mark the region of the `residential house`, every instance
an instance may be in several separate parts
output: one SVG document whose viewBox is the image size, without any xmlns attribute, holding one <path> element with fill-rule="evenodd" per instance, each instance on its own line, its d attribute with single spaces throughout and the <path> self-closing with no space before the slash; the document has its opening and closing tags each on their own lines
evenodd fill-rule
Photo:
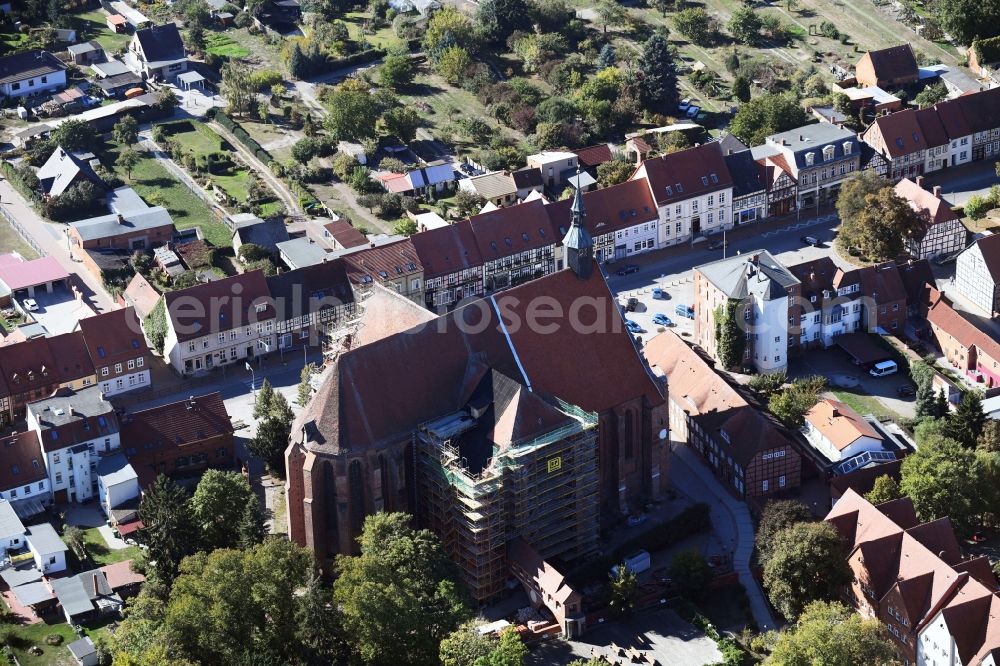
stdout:
<svg viewBox="0 0 1000 666">
<path fill-rule="evenodd" d="M 913 108 L 877 117 L 875 121 L 862 135 L 863 139 L 890 161 L 889 178 L 895 182 L 903 178 L 913 179 L 923 174 L 939 170 L 946 165 L 949 151 L 949 139 L 936 111 L 932 108 L 917 110 Z"/>
<path fill-rule="evenodd" d="M 8 500 L 4 499 L 0 501 L 0 561 L 6 560 L 11 551 L 20 551 L 25 545 L 26 529 Z"/>
<path fill-rule="evenodd" d="M 167 293 L 164 296 L 167 315 L 167 330 L 163 351 L 164 357 L 178 374 L 189 375 L 224 364 L 250 362 L 256 357 L 277 351 L 275 336 L 275 310 L 263 272 L 257 270 Z"/>
<path fill-rule="evenodd" d="M 759 178 L 766 191 L 766 213 L 765 217 L 785 215 L 796 210 L 797 200 L 797 183 L 783 156 L 774 151 L 767 151 L 771 154 L 760 157 L 756 156 L 756 149 L 750 152 L 757 166 Z"/>
<path fill-rule="evenodd" d="M 97 464 L 100 457 L 120 447 L 118 419 L 114 409 L 96 386 L 78 391 L 60 389 L 50 397 L 30 403 L 27 408 L 27 427 L 37 433 L 43 454 L 54 501 L 60 503 L 88 501 L 97 494 Z"/>
<path fill-rule="evenodd" d="M 525 202 L 529 197 L 537 197 L 543 194 L 544 186 L 541 171 L 537 169 L 529 167 L 523 167 L 510 173 L 514 181 L 518 198 L 521 202 Z"/>
<path fill-rule="evenodd" d="M 313 238 L 306 235 L 276 243 L 279 257 L 288 268 L 294 270 L 318 264 L 328 260 L 335 255 L 325 243 L 318 242 Z"/>
<path fill-rule="evenodd" d="M 668 331 L 649 340 L 644 347 L 645 356 L 655 375 L 665 379 L 667 388 L 672 442 L 683 443 L 698 451 L 729 491 L 741 499 L 772 496 L 799 488 L 801 480 L 801 457 L 778 423 L 747 399 L 721 376 L 693 349 L 675 333 Z"/>
<path fill-rule="evenodd" d="M 974 133 L 965 117 L 960 104 L 949 102 L 944 102 L 933 107 L 939 117 L 949 141 L 946 166 L 954 167 L 970 162 L 972 158 L 972 148 Z"/>
<path fill-rule="evenodd" d="M 831 462 L 838 463 L 865 452 L 881 451 L 883 447 L 883 437 L 859 414 L 843 402 L 827 398 L 821 400 L 806 412 L 804 425 L 802 429 L 806 438 L 813 447 Z"/>
<path fill-rule="evenodd" d="M 161 25 L 156 25 L 136 30 L 123 59 L 128 68 L 145 80 L 156 80 L 168 82 L 187 70 L 188 64 L 183 43 L 176 25 L 172 22 Z"/>
<path fill-rule="evenodd" d="M 620 184 L 584 193 L 582 197 L 588 230 L 593 238 L 594 258 L 599 262 L 619 260 L 655 249 L 657 244 L 659 212 L 649 187 L 644 180 L 631 180 Z M 564 236 L 572 218 L 571 199 L 566 199 L 544 207 L 550 218 L 552 228 L 558 229 L 560 239 Z"/>
<path fill-rule="evenodd" d="M 386 173 L 378 178 L 388 192 L 402 195 L 419 196 L 428 195 L 432 196 L 453 188 L 453 184 L 456 180 L 455 172 L 453 163 L 438 160 L 403 174 Z"/>
<path fill-rule="evenodd" d="M 955 287 L 961 295 L 991 317 L 1000 314 L 1000 233 L 980 237 L 966 249 L 959 254 L 956 263 Z"/>
<path fill-rule="evenodd" d="M 273 253 L 278 254 L 278 243 L 289 240 L 289 234 L 284 219 L 280 218 L 274 218 L 263 220 L 251 214 L 239 214 L 231 216 L 233 232 L 232 238 L 233 250 L 238 254 L 240 248 L 246 244 L 255 245 Z"/>
<path fill-rule="evenodd" d="M 24 417 L 27 403 L 49 396 L 64 382 L 80 381 L 93 374 L 93 368 L 84 368 L 65 377 L 58 372 L 56 360 L 49 338 L 36 338 L 10 345 L 0 346 L 0 371 L 3 375 L 0 381 L 0 386 L 3 390 L 0 399 L 0 420 L 7 423 Z"/>
<path fill-rule="evenodd" d="M 861 86 L 875 86 L 885 89 L 898 89 L 916 83 L 919 77 L 919 73 L 915 57 L 909 44 L 903 44 L 874 51 L 867 51 L 855 66 L 855 77 Z"/>
<path fill-rule="evenodd" d="M 342 257 L 352 284 L 363 289 L 377 282 L 420 304 L 424 303 L 424 276 L 423 269 L 411 238 L 396 241 L 343 254 Z"/>
<path fill-rule="evenodd" d="M 142 275 L 137 273 L 131 280 L 124 291 L 119 295 L 118 302 L 120 306 L 133 308 L 139 321 L 143 322 L 156 306 L 159 301 L 160 295 L 148 282 Z"/>
<path fill-rule="evenodd" d="M 141 492 L 138 475 L 129 462 L 125 454 L 120 451 L 101 458 L 96 469 L 98 488 L 97 492 L 99 503 L 106 516 L 110 519 L 112 515 L 112 511 L 139 498 Z"/>
<path fill-rule="evenodd" d="M 733 182 L 732 203 L 732 213 L 730 217 L 734 226 L 760 221 L 768 216 L 768 191 L 757 164 L 749 150 L 744 150 L 725 155 L 726 166 L 731 176 Z"/>
<path fill-rule="evenodd" d="M 889 178 L 889 161 L 879 152 L 865 142 L 861 142 L 860 147 L 861 151 L 860 170 L 865 171 L 870 171 L 882 178 Z"/>
<path fill-rule="evenodd" d="M 45 198 L 56 197 L 62 194 L 73 185 L 86 180 L 91 182 L 101 190 L 107 190 L 108 186 L 104 182 L 96 173 L 91 165 L 95 158 L 93 153 L 77 153 L 67 152 L 61 146 L 56 148 L 36 174 L 39 181 L 39 188 Z"/>
<path fill-rule="evenodd" d="M 37 433 L 34 429 L 21 432 L 15 432 L 0 439 L 0 449 L 3 455 L 3 463 L 0 467 L 0 498 L 15 505 L 22 500 L 37 501 L 47 504 L 52 498 L 44 459 Z"/>
<path fill-rule="evenodd" d="M 66 561 L 65 554 L 68 548 L 50 523 L 41 523 L 28 526 L 26 533 L 26 538 L 36 569 L 44 574 L 55 574 L 66 570 Z"/>
<path fill-rule="evenodd" d="M 739 302 L 737 310 L 745 337 L 744 364 L 753 366 L 761 373 L 781 371 L 787 367 L 789 343 L 788 320 L 795 320 L 799 280 L 766 250 L 758 250 L 694 267 L 694 337 L 710 356 L 717 357 L 714 312 L 731 301 Z"/>
<path fill-rule="evenodd" d="M 552 225 L 544 204 L 538 200 L 512 207 L 500 209 L 471 217 L 469 221 L 483 265 L 484 292 L 495 292 L 554 272 L 557 268 L 556 245 L 562 237 Z"/>
<path fill-rule="evenodd" d="M 568 183 L 569 178 L 576 174 L 580 161 L 575 153 L 563 151 L 544 151 L 539 153 L 528 156 L 526 160 L 527 167 L 538 170 L 541 175 L 544 188 L 552 192 L 560 192 Z"/>
<path fill-rule="evenodd" d="M 810 208 L 816 206 L 833 205 L 842 182 L 860 169 L 860 141 L 852 131 L 827 123 L 820 123 L 802 127 L 767 137 L 766 144 L 784 158 L 790 172 L 798 187 L 797 198 L 797 208 Z"/>
<path fill-rule="evenodd" d="M 956 104 L 960 107 L 973 136 L 971 157 L 972 161 L 983 160 L 994 160 L 1000 157 L 1000 86 L 982 92 L 962 96 L 941 104 Z"/>
<path fill-rule="evenodd" d="M 905 239 L 907 251 L 913 258 L 924 259 L 957 254 L 965 248 L 968 232 L 961 220 L 948 203 L 942 199 L 940 186 L 935 186 L 933 192 L 929 192 L 922 187 L 922 178 L 918 177 L 915 183 L 907 178 L 902 179 L 894 188 L 896 194 L 907 201 L 912 209 L 918 214 L 921 224 L 913 233 Z"/>
<path fill-rule="evenodd" d="M 897 653 L 897 659 L 904 664 L 988 666 L 1000 652 L 999 597 L 995 594 L 996 584 L 986 557 L 963 558 L 950 521 L 946 518 L 919 524 L 911 500 L 904 498 L 874 506 L 854 490 L 848 488 L 825 518 L 843 539 L 845 557 L 853 574 L 851 582 L 842 589 L 842 599 L 864 616 L 878 620 Z"/>
<path fill-rule="evenodd" d="M 572 152 L 577 156 L 580 168 L 588 173 L 595 178 L 597 177 L 597 169 L 600 165 L 615 160 L 617 155 L 617 148 L 612 144 L 604 143 L 573 150 Z"/>
<path fill-rule="evenodd" d="M 0 95 L 7 97 L 21 97 L 39 94 L 66 88 L 66 66 L 57 58 L 47 51 L 35 49 L 0 57 Z"/>
<path fill-rule="evenodd" d="M 150 249 L 172 241 L 174 236 L 174 225 L 168 211 L 161 206 L 147 206 L 129 187 L 115 189 L 110 205 L 112 213 L 75 222 L 68 224 L 67 234 L 72 245 L 83 250 L 95 249 L 100 250 L 112 249 L 129 251 Z"/>
<path fill-rule="evenodd" d="M 898 335 L 905 322 L 907 314 L 907 292 L 895 262 L 885 262 L 880 264 L 847 271 L 838 268 L 833 284 L 839 296 L 860 294 L 859 312 L 860 318 L 859 330 L 892 335 Z M 854 310 L 852 301 L 851 305 L 852 315 Z"/>
<path fill-rule="evenodd" d="M 148 488 L 159 474 L 174 475 L 188 475 L 200 472 L 207 468 L 231 468 L 237 461 L 234 445 L 234 429 L 220 393 L 216 392 L 138 411 L 127 412 L 122 418 L 123 451 L 130 465 L 137 473 L 140 487 Z"/>
<path fill-rule="evenodd" d="M 344 327 L 347 322 L 356 315 L 356 307 L 353 291 L 347 274 L 344 260 L 336 259 L 331 261 L 266 277 L 267 286 L 276 311 L 275 320 L 278 351 L 287 351 L 299 346 L 320 345 L 328 342 L 334 332 Z"/>
<path fill-rule="evenodd" d="M 354 248 L 368 244 L 368 238 L 346 220 L 340 219 L 329 222 L 324 225 L 323 237 L 331 246 L 334 250 L 338 250 Z"/>
<path fill-rule="evenodd" d="M 466 192 L 477 195 L 498 207 L 508 206 L 518 202 L 518 189 L 511 174 L 505 170 L 489 173 L 462 179 L 458 181 L 458 188 Z"/>
<path fill-rule="evenodd" d="M 700 146 L 646 160 L 638 167 L 631 180 L 645 180 L 657 205 L 659 216 L 658 248 L 690 241 L 699 236 L 706 236 L 733 227 L 731 218 L 733 182 L 725 161 L 723 152 L 718 142 L 710 142 Z"/>
<path fill-rule="evenodd" d="M 410 239 L 423 270 L 424 282 L 424 306 L 435 312 L 451 308 L 465 299 L 481 297 L 485 294 L 484 263 L 470 221 L 464 220 L 454 224 L 425 231 L 414 235 Z"/>
<path fill-rule="evenodd" d="M 59 602 L 60 607 L 67 622 L 72 625 L 91 620 L 95 620 L 110 614 L 117 614 L 123 606 L 123 601 L 110 586 L 103 572 L 99 569 L 94 569 L 72 576 L 50 580 L 50 585 Z"/>
<path fill-rule="evenodd" d="M 866 113 L 876 116 L 901 110 L 905 107 L 902 99 L 876 86 L 868 86 L 863 88 L 853 87 L 845 88 L 839 91 L 848 96 L 851 102 L 851 109 L 861 113 L 864 119 Z"/>
<path fill-rule="evenodd" d="M 931 331 L 945 359 L 971 381 L 981 383 L 990 388 L 1000 385 L 1000 344 L 991 336 L 980 330 L 953 308 L 943 295 L 937 294 L 927 316 Z"/>
<path fill-rule="evenodd" d="M 151 386 L 150 365 L 153 359 L 152 353 L 144 338 L 136 311 L 132 308 L 122 308 L 83 319 L 77 324 L 77 330 L 81 331 L 91 360 L 94 365 L 100 390 L 106 396 L 113 396 L 128 391 Z"/>
<path fill-rule="evenodd" d="M 103 47 L 97 42 L 91 41 L 70 45 L 67 50 L 68 55 L 74 64 L 86 66 L 94 62 L 103 62 L 106 58 Z"/>
</svg>

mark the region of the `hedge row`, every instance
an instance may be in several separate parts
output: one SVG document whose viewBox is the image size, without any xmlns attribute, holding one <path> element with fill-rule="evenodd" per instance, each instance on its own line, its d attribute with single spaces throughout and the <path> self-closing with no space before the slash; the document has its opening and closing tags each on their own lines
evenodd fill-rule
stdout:
<svg viewBox="0 0 1000 666">
<path fill-rule="evenodd" d="M 1000 37 L 992 37 L 992 38 L 976 40 L 971 44 L 974 51 L 978 62 L 980 66 L 1000 60 Z"/>
<path fill-rule="evenodd" d="M 373 48 L 363 51 L 357 52 L 341 58 L 329 59 L 327 71 L 335 70 L 348 67 L 359 64 L 363 64 L 375 61 L 385 56 L 387 52 L 385 49 Z"/>
<path fill-rule="evenodd" d="M 8 180 L 14 187 L 26 200 L 38 203 L 40 200 L 38 193 L 24 183 L 21 175 L 11 163 L 4 160 L 0 163 L 4 174 Z"/>
<path fill-rule="evenodd" d="M 272 163 L 277 163 L 272 156 L 236 122 L 226 114 L 217 108 L 213 108 L 210 112 L 210 117 L 228 130 L 248 149 L 254 154 L 256 158 L 271 168 Z M 286 178 L 285 181 L 292 192 L 298 199 L 298 203 L 305 211 L 310 212 L 321 208 L 321 204 L 309 190 L 296 180 Z"/>
<path fill-rule="evenodd" d="M 665 523 L 652 526 L 624 542 L 606 556 L 590 562 L 567 575 L 573 582 L 581 587 L 596 581 L 607 580 L 610 568 L 638 550 L 653 552 L 667 548 L 692 535 L 711 529 L 710 505 L 699 503 L 686 508 L 679 514 Z"/>
</svg>

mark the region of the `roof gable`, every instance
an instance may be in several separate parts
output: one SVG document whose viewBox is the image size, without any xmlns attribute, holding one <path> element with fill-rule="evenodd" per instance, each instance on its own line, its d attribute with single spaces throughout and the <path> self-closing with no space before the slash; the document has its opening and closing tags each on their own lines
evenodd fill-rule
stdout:
<svg viewBox="0 0 1000 666">
<path fill-rule="evenodd" d="M 682 201 L 734 186 L 732 178 L 726 165 L 721 147 L 718 142 L 710 142 L 703 145 L 645 160 L 632 179 L 640 178 L 644 171 L 652 193 L 658 204 L 662 205 L 677 201 Z"/>
</svg>

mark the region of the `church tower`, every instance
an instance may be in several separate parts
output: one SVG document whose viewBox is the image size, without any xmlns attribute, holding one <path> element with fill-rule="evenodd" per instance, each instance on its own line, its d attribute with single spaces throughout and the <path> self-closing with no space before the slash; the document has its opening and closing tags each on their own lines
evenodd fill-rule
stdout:
<svg viewBox="0 0 1000 666">
<path fill-rule="evenodd" d="M 566 263 L 580 279 L 587 279 L 591 276 L 593 268 L 593 240 L 585 226 L 586 211 L 583 203 L 578 170 L 576 188 L 571 209 L 571 225 L 563 241 Z"/>
</svg>

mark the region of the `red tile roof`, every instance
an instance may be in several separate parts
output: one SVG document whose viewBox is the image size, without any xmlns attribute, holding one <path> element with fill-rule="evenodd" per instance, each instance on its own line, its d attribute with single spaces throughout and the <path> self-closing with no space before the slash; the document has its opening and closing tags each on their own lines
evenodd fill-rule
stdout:
<svg viewBox="0 0 1000 666">
<path fill-rule="evenodd" d="M 134 308 L 129 307 L 104 313 L 80 320 L 79 325 L 89 356 L 95 367 L 104 367 L 119 362 L 125 362 L 150 355 L 150 351 L 141 328 Z"/>
<path fill-rule="evenodd" d="M 726 451 L 744 470 L 760 452 L 790 445 L 789 440 L 762 411 L 750 403 L 677 335 L 669 331 L 654 337 L 646 343 L 644 353 L 651 367 L 663 373 L 667 380 L 667 388 L 670 401 L 681 409 L 707 433 L 721 443 L 729 437 L 730 450 Z"/>
<path fill-rule="evenodd" d="M 937 104 L 933 108 L 937 113 L 940 121 L 948 137 L 954 139 L 970 135 L 973 133 L 959 105 L 951 102 L 945 102 Z"/>
<path fill-rule="evenodd" d="M 584 193 L 583 200 L 586 210 L 586 225 L 591 235 L 595 237 L 640 224 L 658 221 L 657 207 L 646 182 L 642 180 L 633 180 L 616 185 Z M 558 229 L 561 240 L 570 224 L 572 199 L 566 199 L 545 206 L 553 228 Z"/>
<path fill-rule="evenodd" d="M 36 431 L 30 430 L 0 438 L 0 490 L 7 491 L 25 486 L 47 478 L 46 468 Z"/>
<path fill-rule="evenodd" d="M 994 359 L 1000 360 L 1000 344 L 989 335 L 982 331 L 966 319 L 943 298 L 939 298 L 931 307 L 927 315 L 928 322 L 950 335 L 962 345 L 967 348 L 975 347 Z"/>
<path fill-rule="evenodd" d="M 425 280 L 448 275 L 470 268 L 481 266 L 483 262 L 470 222 L 465 220 L 456 223 L 415 234 L 410 239 L 424 269 Z"/>
<path fill-rule="evenodd" d="M 726 188 L 732 187 L 732 180 L 726 165 L 723 154 L 718 142 L 710 142 L 700 146 L 654 158 L 645 160 L 638 171 L 633 175 L 633 179 L 640 178 L 644 170 L 652 192 L 658 204 L 664 204 L 676 201 L 681 201 Z"/>
<path fill-rule="evenodd" d="M 59 383 L 61 378 L 56 367 L 56 363 L 47 338 L 35 338 L 12 345 L 0 346 L 0 371 L 10 393 L 20 394 Z"/>
<path fill-rule="evenodd" d="M 82 378 L 95 373 L 95 367 L 88 350 L 84 336 L 80 331 L 73 332 L 47 338 L 58 373 L 62 381 L 66 382 Z"/>
<path fill-rule="evenodd" d="M 563 239 L 552 226 L 544 204 L 537 200 L 480 214 L 469 219 L 477 245 L 484 262 L 502 258 L 522 252 L 557 244 Z"/>
<path fill-rule="evenodd" d="M 146 579 L 144 575 L 131 570 L 132 560 L 127 560 L 103 566 L 100 569 L 104 574 L 111 588 L 115 590 L 132 585 L 144 583 Z"/>
<path fill-rule="evenodd" d="M 598 270 L 588 281 L 565 269 L 457 309 L 415 329 L 378 338 L 340 354 L 324 378 L 319 391 L 297 420 L 293 433 L 307 427 L 311 447 L 332 450 L 349 447 L 359 451 L 413 432 L 421 423 L 464 406 L 471 389 L 486 370 L 492 368 L 516 380 L 525 381 L 542 395 L 552 395 L 589 411 L 600 412 L 639 398 L 657 406 L 663 397 L 624 327 L 617 304 Z M 562 308 L 562 315 L 544 319 L 547 330 L 533 330 L 527 324 L 527 313 L 541 298 Z M 579 314 L 580 322 L 595 330 L 585 330 L 570 319 L 570 307 L 581 300 L 594 304 Z M 368 307 L 360 323 L 363 331 L 370 319 L 380 319 L 384 316 Z M 593 382 L 593 368 L 601 368 L 602 382 Z M 505 328 L 500 326 L 497 311 L 504 313 Z"/>
<path fill-rule="evenodd" d="M 395 279 L 422 271 L 423 269 L 411 238 L 343 255 L 348 275 L 354 283 L 381 282 Z"/>
<path fill-rule="evenodd" d="M 903 44 L 874 51 L 869 51 L 866 55 L 870 57 L 874 72 L 878 80 L 892 80 L 918 76 L 918 67 L 911 48 L 909 44 Z"/>
<path fill-rule="evenodd" d="M 368 240 L 366 236 L 345 220 L 337 220 L 324 225 L 324 228 L 331 238 L 335 240 L 341 247 L 346 248 L 358 247 L 367 244 Z"/>
<path fill-rule="evenodd" d="M 917 110 L 915 113 L 916 119 L 922 133 L 926 148 L 943 146 L 947 146 L 949 142 L 948 136 L 943 124 L 936 111 L 932 108 Z"/>
<path fill-rule="evenodd" d="M 233 427 L 220 392 L 214 392 L 193 398 L 125 414 L 121 422 L 121 436 L 122 446 L 129 461 L 141 476 L 140 469 L 148 458 L 164 450 L 177 449 L 209 439 L 233 434 Z"/>
<path fill-rule="evenodd" d="M 136 274 L 132 279 L 123 293 L 122 298 L 126 305 L 134 307 L 138 316 L 144 319 L 155 307 L 159 301 L 160 295 L 145 279 L 142 275 Z"/>
<path fill-rule="evenodd" d="M 170 322 L 180 343 L 185 341 L 274 318 L 276 312 L 270 302 L 270 295 L 263 272 L 256 270 L 246 273 L 176 291 L 168 292 L 164 295 Z M 256 311 L 256 304 L 266 305 L 261 313 Z"/>
<path fill-rule="evenodd" d="M 600 144 L 571 151 L 578 156 L 578 161 L 581 167 L 595 167 L 614 159 L 610 146 L 607 144 Z"/>
<path fill-rule="evenodd" d="M 842 451 L 862 437 L 866 437 L 880 441 L 882 437 L 863 417 L 844 403 L 831 399 L 822 399 L 806 412 L 805 420 L 824 436 L 838 451 Z"/>
<path fill-rule="evenodd" d="M 918 213 L 923 224 L 923 230 L 921 236 L 934 225 L 956 220 L 960 217 L 953 212 L 949 204 L 941 198 L 926 190 L 908 178 L 904 178 L 896 184 L 894 190 L 896 194 L 907 201 L 912 209 Z"/>
<path fill-rule="evenodd" d="M 881 135 L 886 152 L 893 159 L 918 151 L 926 150 L 929 146 L 923 136 L 923 132 L 917 120 L 916 112 L 912 107 L 904 110 L 877 117 L 874 123 Z"/>
</svg>

